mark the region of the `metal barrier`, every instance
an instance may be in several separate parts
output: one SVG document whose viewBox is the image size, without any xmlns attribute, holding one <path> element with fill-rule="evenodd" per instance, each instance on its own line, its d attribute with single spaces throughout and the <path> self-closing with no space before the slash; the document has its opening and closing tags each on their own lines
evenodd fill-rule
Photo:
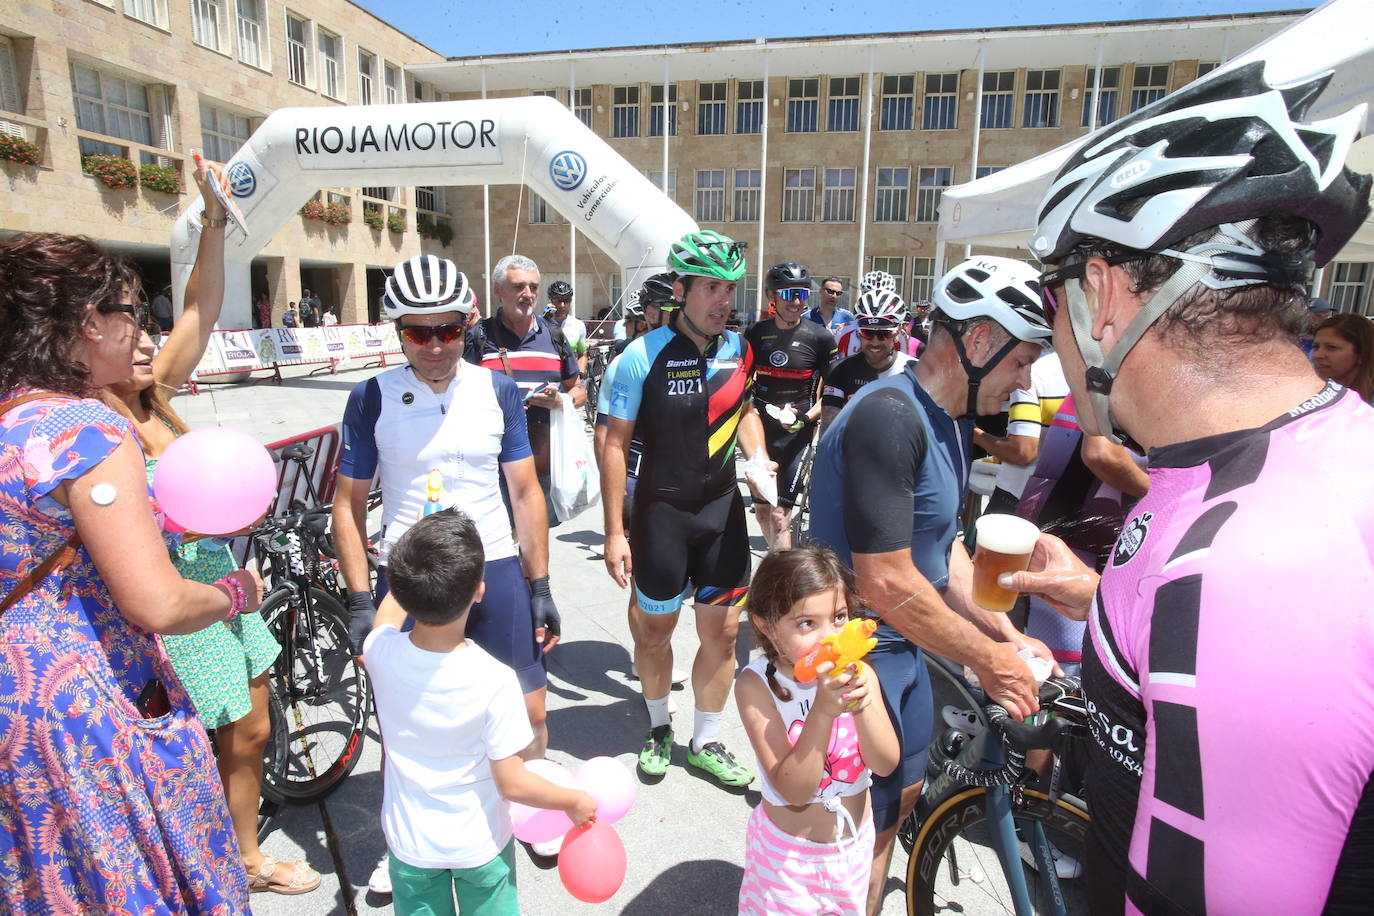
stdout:
<svg viewBox="0 0 1374 916">
<path fill-rule="evenodd" d="M 311 506 L 307 476 L 321 502 L 331 502 L 334 493 L 341 446 L 341 426 L 337 424 L 294 436 L 269 444 L 267 448 L 277 464 L 278 485 L 276 497 L 269 510 L 272 515 L 288 511 L 294 499 Z M 315 450 L 306 462 L 306 473 L 302 473 L 299 463 L 285 459 L 280 455 L 286 447 L 298 443 L 306 443 Z"/>
</svg>

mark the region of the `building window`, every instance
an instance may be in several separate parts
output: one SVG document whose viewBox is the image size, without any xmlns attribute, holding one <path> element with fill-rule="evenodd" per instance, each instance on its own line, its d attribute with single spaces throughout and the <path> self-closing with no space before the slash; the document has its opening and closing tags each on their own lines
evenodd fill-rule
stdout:
<svg viewBox="0 0 1374 916">
<path fill-rule="evenodd" d="M 529 191 L 529 223 L 534 224 L 548 224 L 554 222 L 550 215 L 551 211 L 546 200 L 535 192 Z"/>
<path fill-rule="evenodd" d="M 398 104 L 402 101 L 401 82 L 401 72 L 398 67 L 385 63 L 383 67 L 384 81 L 384 100 L 386 104 Z"/>
<path fill-rule="evenodd" d="M 639 105 L 640 91 L 638 86 L 624 86 L 613 88 L 613 113 L 612 136 L 618 138 L 639 137 Z"/>
<path fill-rule="evenodd" d="M 886 131 L 911 130 L 913 125 L 914 101 L 914 76 L 883 76 L 881 104 L 879 130 Z"/>
<path fill-rule="evenodd" d="M 912 285 L 909 305 L 913 306 L 922 303 L 930 303 L 933 297 L 934 275 L 934 258 L 912 257 Z"/>
<path fill-rule="evenodd" d="M 828 222 L 853 222 L 855 218 L 856 180 L 856 168 L 825 168 L 824 173 L 824 184 L 822 196 L 822 220 Z"/>
<path fill-rule="evenodd" d="M 984 73 L 982 83 L 983 89 L 980 125 L 983 129 L 1013 128 L 1014 91 L 1015 71 L 993 71 Z"/>
<path fill-rule="evenodd" d="M 736 83 L 736 122 L 735 133 L 740 134 L 757 134 L 762 132 L 765 93 L 763 80 L 741 80 Z"/>
<path fill-rule="evenodd" d="M 16 57 L 11 39 L 4 35 L 0 35 L 0 110 L 23 114 L 25 109 Z"/>
<path fill-rule="evenodd" d="M 672 200 L 676 203 L 677 179 L 677 174 L 676 170 L 672 170 L 668 171 L 666 189 L 664 182 L 664 174 L 662 170 L 652 170 L 647 173 L 650 181 L 653 185 L 661 190 Z"/>
<path fill-rule="evenodd" d="M 696 170 L 696 182 L 695 217 L 698 222 L 723 222 L 725 218 L 725 170 Z"/>
<path fill-rule="evenodd" d="M 126 14 L 130 17 L 161 28 L 165 28 L 168 20 L 165 0 L 125 0 L 124 6 Z"/>
<path fill-rule="evenodd" d="M 309 35 L 310 23 L 287 12 L 286 17 L 286 30 L 288 61 L 288 78 L 290 82 L 303 87 L 309 87 L 308 59 Z"/>
<path fill-rule="evenodd" d="M 1101 126 L 1113 122 L 1118 116 L 1118 103 L 1121 75 L 1121 68 L 1114 66 L 1101 68 L 1101 87 L 1097 93 L 1097 111 L 1096 126 Z M 1087 72 L 1087 80 L 1081 126 L 1090 126 L 1090 117 L 1092 110 L 1092 96 L 1098 73 L 1097 68 L 1090 68 Z"/>
<path fill-rule="evenodd" d="M 977 166 L 975 178 L 982 178 L 1000 171 L 1004 169 L 1004 166 Z"/>
<path fill-rule="evenodd" d="M 148 88 L 144 85 L 73 63 L 72 74 L 78 129 L 118 138 L 149 146 L 153 145 L 152 118 Z M 123 155 L 122 147 L 83 138 L 78 141 L 82 157 L 95 154 Z"/>
<path fill-rule="evenodd" d="M 757 222 L 760 218 L 761 184 L 761 171 L 757 169 L 734 169 L 734 188 L 732 217 L 734 222 Z"/>
<path fill-rule="evenodd" d="M 784 178 L 782 222 L 811 222 L 815 219 L 816 168 L 805 169 L 784 169 Z"/>
<path fill-rule="evenodd" d="M 859 97 L 860 77 L 832 77 L 829 81 L 829 93 L 827 115 L 827 130 L 834 132 L 853 132 L 859 129 L 859 121 L 860 101 Z"/>
<path fill-rule="evenodd" d="M 875 222 L 903 222 L 907 221 L 910 177 L 910 169 L 906 167 L 898 168 L 881 168 L 877 169 Z"/>
<path fill-rule="evenodd" d="M 922 130 L 952 130 L 957 128 L 958 80 L 958 73 L 945 73 L 941 74 L 926 74 L 924 92 Z"/>
<path fill-rule="evenodd" d="M 343 100 L 343 68 L 341 60 L 342 41 L 339 37 L 321 29 L 318 33 L 318 47 L 321 60 L 321 92 L 329 98 Z"/>
<path fill-rule="evenodd" d="M 435 212 L 443 212 L 442 201 L 439 188 L 432 186 L 416 186 L 415 191 L 415 205 L 417 209 Z"/>
<path fill-rule="evenodd" d="M 1198 62 L 1197 78 L 1201 78 L 1219 67 L 1220 63 L 1216 61 Z"/>
<path fill-rule="evenodd" d="M 374 89 L 376 70 L 376 56 L 360 48 L 358 54 L 358 65 L 359 87 L 358 103 L 362 105 L 370 105 L 374 103 Z"/>
<path fill-rule="evenodd" d="M 1154 65 L 1143 65 L 1137 64 L 1134 69 L 1131 98 L 1131 111 L 1133 112 L 1164 97 L 1168 91 L 1169 69 L 1168 64 Z"/>
<path fill-rule="evenodd" d="M 261 37 L 264 29 L 264 21 L 262 0 L 236 0 L 238 43 L 238 53 L 240 61 L 251 66 L 266 69 L 268 64 Z"/>
<path fill-rule="evenodd" d="M 249 118 L 215 107 L 202 101 L 199 106 L 202 137 L 203 155 L 212 161 L 224 163 L 229 162 L 239 149 L 252 134 Z"/>
<path fill-rule="evenodd" d="M 758 275 L 746 275 L 736 288 L 736 308 L 741 321 L 758 320 Z"/>
<path fill-rule="evenodd" d="M 1023 127 L 1048 128 L 1058 126 L 1060 77 L 1062 73 L 1058 70 L 1028 70 L 1026 76 L 1026 86 L 1023 109 Z"/>
<path fill-rule="evenodd" d="M 586 126 L 590 129 L 592 125 L 593 108 L 592 103 L 592 90 L 588 88 L 581 88 L 574 91 L 573 111 L 576 117 Z"/>
<path fill-rule="evenodd" d="M 668 89 L 668 100 L 665 106 L 664 97 L 664 86 L 660 84 L 651 85 L 650 97 L 651 105 L 650 114 L 649 137 L 664 137 L 664 120 L 665 108 L 667 113 L 667 136 L 676 136 L 678 132 L 677 127 L 677 106 L 678 96 L 676 84 L 669 84 Z"/>
<path fill-rule="evenodd" d="M 925 167 L 919 169 L 918 177 L 916 222 L 936 222 L 938 218 L 938 209 L 943 189 L 953 183 L 953 169 L 949 167 Z"/>
<path fill-rule="evenodd" d="M 727 93 L 728 83 L 724 82 L 698 83 L 698 113 L 697 134 L 702 135 L 723 135 L 727 133 Z"/>
<path fill-rule="evenodd" d="M 538 89 L 530 91 L 530 95 L 534 97 L 546 97 L 558 100 L 558 89 Z"/>
<path fill-rule="evenodd" d="M 786 132 L 816 132 L 818 128 L 818 108 L 819 78 L 789 79 L 786 119 Z"/>
<path fill-rule="evenodd" d="M 904 258 L 899 256 L 893 257 L 873 256 L 871 269 L 888 273 L 894 278 L 896 292 L 901 296 L 904 292 Z"/>
<path fill-rule="evenodd" d="M 191 0 L 192 35 L 194 43 L 217 51 L 221 50 L 220 22 L 221 6 L 219 0 Z"/>
<path fill-rule="evenodd" d="M 1369 297 L 1369 282 L 1371 274 L 1371 265 L 1367 263 L 1340 262 L 1333 265 L 1334 271 L 1329 291 L 1328 299 L 1335 313 L 1345 313 L 1366 314 Z"/>
</svg>

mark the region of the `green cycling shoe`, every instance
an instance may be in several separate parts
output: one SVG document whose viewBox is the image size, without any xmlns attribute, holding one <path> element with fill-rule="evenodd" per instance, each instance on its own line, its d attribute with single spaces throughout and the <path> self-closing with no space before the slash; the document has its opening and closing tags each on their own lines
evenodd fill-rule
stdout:
<svg viewBox="0 0 1374 916">
<path fill-rule="evenodd" d="M 638 767 L 644 775 L 652 777 L 664 776 L 670 765 L 674 734 L 670 725 L 663 725 L 651 729 L 638 758 Z"/>
<path fill-rule="evenodd" d="M 754 779 L 754 772 L 747 767 L 737 762 L 731 753 L 718 741 L 712 741 L 704 745 L 699 753 L 688 750 L 687 763 L 707 773 L 723 785 L 730 787 L 747 787 Z"/>
</svg>

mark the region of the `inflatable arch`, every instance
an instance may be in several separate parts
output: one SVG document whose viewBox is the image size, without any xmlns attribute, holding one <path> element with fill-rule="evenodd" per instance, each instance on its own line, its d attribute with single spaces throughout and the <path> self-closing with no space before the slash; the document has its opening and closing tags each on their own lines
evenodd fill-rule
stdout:
<svg viewBox="0 0 1374 916">
<path fill-rule="evenodd" d="M 233 200 L 244 213 L 245 231 L 229 226 L 225 250 L 225 304 L 220 326 L 249 327 L 250 261 L 314 192 L 326 187 L 502 184 L 524 182 L 612 257 L 622 270 L 624 290 L 634 289 L 650 274 L 665 270 L 668 245 L 697 226 L 690 216 L 564 107 L 551 98 L 532 97 L 386 105 L 281 109 L 269 116 L 226 166 Z M 198 247 L 202 202 L 198 200 L 174 225 L 171 248 L 174 297 L 178 312 Z M 458 265 L 477 279 L 491 266 Z"/>
</svg>

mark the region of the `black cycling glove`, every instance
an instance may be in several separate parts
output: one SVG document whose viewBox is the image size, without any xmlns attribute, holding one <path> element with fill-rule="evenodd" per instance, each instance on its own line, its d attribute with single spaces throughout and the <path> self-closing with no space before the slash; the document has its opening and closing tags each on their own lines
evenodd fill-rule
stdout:
<svg viewBox="0 0 1374 916">
<path fill-rule="evenodd" d="M 349 615 L 348 626 L 350 650 L 355 657 L 360 657 L 363 652 L 363 644 L 372 627 L 377 610 L 371 594 L 367 592 L 355 592 L 348 595 L 348 605 Z"/>
<path fill-rule="evenodd" d="M 544 643 L 561 636 L 561 618 L 552 597 L 548 576 L 530 581 L 532 617 L 534 629 L 545 629 Z"/>
</svg>

